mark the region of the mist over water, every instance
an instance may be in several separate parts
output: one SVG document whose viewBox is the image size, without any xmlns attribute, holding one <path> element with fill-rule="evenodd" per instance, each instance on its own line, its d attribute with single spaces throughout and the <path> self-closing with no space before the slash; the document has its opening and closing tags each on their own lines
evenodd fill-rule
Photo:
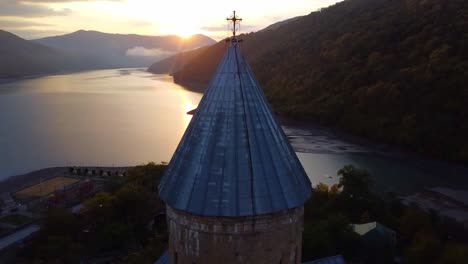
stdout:
<svg viewBox="0 0 468 264">
<path fill-rule="evenodd" d="M 187 113 L 198 105 L 203 94 L 191 92 L 174 83 L 171 77 L 166 75 L 153 75 L 142 69 L 114 69 L 50 76 L 0 84 L 0 179 L 47 167 L 60 166 L 132 166 L 152 161 L 156 162 L 169 161 L 191 118 Z M 375 152 L 371 147 L 348 142 L 321 129 L 312 129 L 287 125 L 283 127 L 314 185 L 320 182 L 332 184 L 337 182 L 336 172 L 346 164 L 352 164 L 368 169 L 375 178 L 376 186 L 380 191 L 392 191 L 407 193 L 433 186 L 445 186 L 455 188 L 468 189 L 468 169 L 456 165 L 416 158 Z"/>
</svg>

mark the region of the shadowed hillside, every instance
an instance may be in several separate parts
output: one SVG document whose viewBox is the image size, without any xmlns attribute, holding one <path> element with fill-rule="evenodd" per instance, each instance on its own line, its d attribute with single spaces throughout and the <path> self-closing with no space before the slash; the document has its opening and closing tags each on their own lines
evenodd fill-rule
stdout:
<svg viewBox="0 0 468 264">
<path fill-rule="evenodd" d="M 204 90 L 199 88 L 205 86 L 213 73 L 227 46 L 226 42 L 223 40 L 214 45 L 176 54 L 165 59 L 154 63 L 148 69 L 149 72 L 160 74 L 173 74 L 177 72 L 174 76 L 177 80 L 175 81 L 189 83 L 192 88 L 198 87 L 195 90 Z M 277 29 L 280 27 L 298 19 L 302 17 L 295 17 L 275 23 L 254 34 L 242 35 L 242 38 L 246 38 L 253 42 L 259 36 L 268 37 L 270 34 L 261 34 L 264 32 Z M 249 45 L 243 48 L 248 49 L 249 59 L 254 58 L 264 53 L 268 48 L 267 46 L 262 49 L 255 49 L 255 45 Z M 179 72 L 185 64 L 186 66 L 183 70 Z"/>
<path fill-rule="evenodd" d="M 182 51 L 190 50 L 215 43 L 213 39 L 203 35 L 194 35 L 187 39 L 177 36 L 147 36 L 132 34 L 111 34 L 94 31 L 87 31 L 81 30 L 70 34 L 39 39 L 33 41 L 35 42 L 68 52 L 72 52 L 76 54 L 92 56 L 99 59 L 100 65 L 107 67 L 146 67 L 155 61 L 169 56 Z"/>
<path fill-rule="evenodd" d="M 349 0 L 292 21 L 275 29 L 244 35 L 243 51 L 276 111 L 299 119 L 311 119 L 326 124 L 336 126 L 366 137 L 402 145 L 437 157 L 468 161 L 468 105 L 468 48 L 468 2 L 463 0 Z M 181 83 L 207 83 L 224 51 L 224 42 L 220 42 L 197 55 L 179 71 L 174 74 L 175 80 Z"/>
<path fill-rule="evenodd" d="M 80 70 L 89 67 L 94 64 L 92 60 L 86 60 L 86 58 L 81 58 L 35 43 L 23 39 L 11 33 L 0 30 L 0 78 L 15 78 L 30 75 L 54 73 L 61 71 Z"/>
<path fill-rule="evenodd" d="M 203 47 L 197 49 L 179 53 L 157 62 L 152 64 L 148 69 L 148 71 L 153 73 L 160 74 L 165 74 L 172 73 L 176 72 L 181 69 L 184 65 L 203 52 L 209 48 L 207 47 Z"/>
</svg>

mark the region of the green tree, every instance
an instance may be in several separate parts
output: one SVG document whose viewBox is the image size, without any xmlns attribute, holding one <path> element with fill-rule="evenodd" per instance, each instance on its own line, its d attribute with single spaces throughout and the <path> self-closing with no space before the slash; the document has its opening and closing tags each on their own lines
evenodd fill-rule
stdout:
<svg viewBox="0 0 468 264">
<path fill-rule="evenodd" d="M 116 199 L 114 195 L 110 193 L 100 192 L 84 202 L 84 215 L 91 226 L 96 227 L 100 226 L 105 225 L 113 221 L 114 218 L 117 213 L 115 209 Z"/>
<path fill-rule="evenodd" d="M 80 229 L 80 222 L 78 218 L 67 210 L 63 208 L 52 208 L 46 212 L 41 224 L 41 230 L 33 238 L 33 243 L 27 244 L 23 251 L 19 253 L 19 258 L 18 262 L 31 263 L 79 263 L 81 257 L 84 253 L 84 247 L 77 241 L 76 236 Z"/>
<path fill-rule="evenodd" d="M 357 241 L 357 235 L 352 231 L 349 220 L 345 216 L 338 214 L 331 214 L 317 221 L 306 221 L 304 225 L 303 240 L 303 246 L 302 250 L 303 254 L 303 260 L 306 261 L 318 258 L 332 255 L 341 254 L 348 256 L 352 255 Z"/>
<path fill-rule="evenodd" d="M 42 227 L 41 229 L 43 233 L 50 235 L 55 235 L 62 236 L 64 235 L 72 237 L 80 228 L 80 222 L 77 217 L 68 210 L 64 208 L 51 208 L 46 212 L 45 216 L 42 221 Z"/>
<path fill-rule="evenodd" d="M 156 164 L 152 162 L 147 164 L 134 167 L 128 170 L 124 177 L 125 184 L 128 184 L 141 187 L 149 191 L 156 191 L 156 188 L 161 178 L 164 171 L 167 166 L 165 165 Z"/>
<path fill-rule="evenodd" d="M 94 248 L 98 252 L 113 250 L 117 250 L 121 249 L 131 242 L 132 237 L 131 235 L 131 231 L 129 226 L 122 223 L 116 222 L 111 222 L 100 228 L 96 230 L 95 238 L 92 243 Z"/>
<path fill-rule="evenodd" d="M 372 181 L 370 175 L 367 170 L 359 169 L 351 165 L 347 165 L 339 170 L 338 174 L 340 177 L 338 187 L 342 188 L 341 194 L 348 197 L 352 199 L 364 199 L 369 196 L 370 196 L 371 192 L 370 187 L 371 189 Z"/>
<path fill-rule="evenodd" d="M 429 215 L 425 212 L 419 209 L 415 208 L 407 208 L 402 215 L 399 220 L 399 230 L 402 236 L 404 236 L 406 239 L 413 240 L 416 234 L 422 232 L 429 233 L 433 232 L 431 220 Z"/>
<path fill-rule="evenodd" d="M 436 262 L 441 250 L 442 250 L 441 243 L 433 234 L 428 233 L 420 232 L 415 237 L 411 244 L 409 246 L 406 251 L 405 260 L 407 263 L 416 264 L 421 264 L 432 263 Z"/>
<path fill-rule="evenodd" d="M 116 205 L 115 210 L 118 212 L 119 218 L 124 223 L 130 227 L 134 234 L 136 240 L 141 243 L 149 236 L 147 227 L 155 211 L 155 203 L 153 195 L 145 189 L 131 185 L 126 185 L 116 192 L 115 196 L 116 198 Z"/>
<path fill-rule="evenodd" d="M 339 207 L 350 217 L 352 221 L 358 222 L 364 212 L 370 212 L 374 211 L 373 205 L 376 203 L 376 199 L 371 190 L 372 181 L 369 173 L 365 170 L 356 168 L 351 165 L 347 165 L 339 170 L 338 174 L 340 177 L 338 187 L 342 189 L 338 197 Z"/>
<path fill-rule="evenodd" d="M 463 264 L 467 262 L 468 258 L 468 245 L 464 244 L 449 244 L 444 247 L 444 249 L 442 255 L 437 263 L 442 264 Z"/>
</svg>

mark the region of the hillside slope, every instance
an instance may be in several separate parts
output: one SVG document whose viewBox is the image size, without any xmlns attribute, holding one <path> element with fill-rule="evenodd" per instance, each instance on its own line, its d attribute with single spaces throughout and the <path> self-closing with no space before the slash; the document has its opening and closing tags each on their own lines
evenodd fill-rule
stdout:
<svg viewBox="0 0 468 264">
<path fill-rule="evenodd" d="M 194 35 L 187 39 L 177 36 L 148 36 L 132 34 L 112 34 L 95 31 L 87 31 L 81 30 L 68 34 L 59 36 L 49 37 L 35 40 L 33 41 L 51 47 L 76 54 L 92 56 L 99 59 L 101 65 L 107 67 L 146 67 L 155 61 L 166 57 L 178 52 L 190 50 L 216 43 L 213 39 L 203 35 Z"/>
<path fill-rule="evenodd" d="M 92 61 L 88 61 L 84 58 L 80 58 L 42 45 L 25 40 L 9 32 L 0 30 L 0 78 L 15 78 L 30 75 L 54 73 L 59 71 L 80 70 L 89 67 Z"/>
<path fill-rule="evenodd" d="M 209 48 L 207 47 L 202 47 L 197 49 L 184 52 L 177 53 L 177 54 L 164 59 L 154 63 L 148 68 L 148 71 L 157 74 L 171 74 L 178 71 L 189 62 L 194 58 L 198 56 L 203 52 Z"/>
<path fill-rule="evenodd" d="M 185 81 L 189 82 L 191 87 L 197 86 L 198 87 L 202 87 L 206 85 L 214 71 L 217 64 L 223 54 L 226 47 L 226 42 L 223 40 L 213 45 L 204 47 L 176 54 L 165 59 L 153 63 L 148 69 L 148 71 L 157 74 L 173 74 L 177 72 L 190 62 L 190 65 L 178 74 L 176 78 L 180 78 L 181 83 Z M 277 29 L 282 26 L 287 24 L 300 18 L 299 16 L 280 21 L 268 26 L 255 34 L 251 34 L 248 36 L 257 36 L 261 32 L 273 30 Z M 195 72 L 191 73 L 189 68 L 196 66 Z M 257 50 L 258 54 L 262 54 L 262 50 Z M 200 56 L 200 60 L 195 60 L 193 59 Z M 245 34 L 241 36 L 245 38 Z M 188 78 L 184 78 L 186 74 Z"/>
<path fill-rule="evenodd" d="M 310 119 L 342 128 L 354 133 L 370 138 L 398 144 L 441 158 L 468 161 L 468 76 L 468 0 L 348 0 L 297 19 L 275 29 L 244 35 L 243 51 L 276 111 L 299 119 Z M 174 74 L 175 80 L 181 83 L 207 83 L 224 51 L 224 43 L 220 42 L 197 55 L 179 71 Z"/>
</svg>

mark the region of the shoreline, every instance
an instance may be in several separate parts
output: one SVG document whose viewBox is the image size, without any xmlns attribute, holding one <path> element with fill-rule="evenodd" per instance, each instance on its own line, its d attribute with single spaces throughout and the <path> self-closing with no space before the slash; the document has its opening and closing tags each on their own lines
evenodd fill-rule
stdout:
<svg viewBox="0 0 468 264">
<path fill-rule="evenodd" d="M 411 148 L 400 145 L 389 143 L 382 140 L 381 141 L 364 137 L 364 136 L 351 133 L 342 128 L 335 127 L 330 125 L 328 126 L 320 124 L 311 120 L 303 119 L 295 119 L 283 114 L 279 114 L 275 112 L 275 114 L 281 126 L 292 126 L 312 131 L 320 130 L 325 132 L 329 135 L 343 140 L 356 145 L 361 145 L 380 155 L 395 158 L 399 158 L 404 157 L 414 159 L 422 159 L 427 161 L 431 161 L 439 163 L 451 164 L 457 166 L 468 168 L 468 161 L 461 161 L 450 159 L 445 159 L 424 153 Z M 186 81 L 174 78 L 174 83 L 180 85 L 189 91 L 200 93 L 203 93 L 208 84 L 198 81 Z M 174 76 L 170 72 L 169 75 Z M 156 74 L 151 72 L 149 73 Z"/>
<path fill-rule="evenodd" d="M 298 119 L 294 119 L 285 115 L 276 114 L 277 119 L 282 127 L 290 127 L 312 131 L 320 131 L 331 137 L 343 140 L 354 145 L 359 145 L 369 150 L 364 153 L 375 153 L 384 156 L 396 158 L 400 158 L 405 157 L 415 159 L 423 159 L 423 160 L 454 165 L 464 167 L 468 167 L 468 162 L 464 162 L 447 159 L 442 159 L 406 148 L 402 146 L 392 144 L 381 141 L 372 140 L 361 136 L 352 134 L 342 129 L 331 126 L 327 126 L 311 121 Z M 104 68 L 64 71 L 52 73 L 38 74 L 18 77 L 6 78 L 0 78 L 0 85 L 8 83 L 23 81 L 38 78 L 71 74 L 100 70 L 138 69 L 154 75 L 159 75 L 149 71 L 147 67 L 132 67 L 130 68 Z M 207 85 L 200 82 L 186 82 L 173 79 L 173 83 L 177 84 L 186 90 L 198 93 L 203 93 Z M 22 175 L 7 176 L 4 180 L 0 180 L 0 184 L 12 177 Z M 173 76 L 173 74 L 167 73 L 164 75 Z M 295 151 L 298 152 L 308 153 L 308 151 Z M 363 153 L 361 150 L 354 154 Z M 347 151 L 349 154 L 353 151 Z"/>
<path fill-rule="evenodd" d="M 278 115 L 277 118 L 296 153 L 313 154 L 351 155 L 368 156 L 378 156 L 394 160 L 398 162 L 413 163 L 427 164 L 430 163 L 439 166 L 445 166 L 456 167 L 464 171 L 468 168 L 466 165 L 448 161 L 435 159 L 421 155 L 418 153 L 409 152 L 387 144 L 373 142 L 364 138 L 359 137 L 340 132 L 333 128 L 327 127 L 317 124 L 313 124 L 289 119 Z M 42 168 L 21 174 L 13 175 L 9 175 L 0 181 L 0 193 L 21 189 L 33 184 L 37 184 L 41 180 L 45 180 L 56 177 L 69 175 L 69 167 L 100 170 L 106 170 L 127 169 L 136 165 L 130 166 L 104 166 L 100 167 L 92 166 L 62 166 Z"/>
<path fill-rule="evenodd" d="M 413 171 L 415 176 L 413 182 L 418 184 L 414 189 L 429 183 L 440 184 L 443 173 L 440 172 L 447 165 L 451 165 L 447 169 L 455 182 L 462 182 L 464 186 L 468 186 L 468 180 L 463 180 L 457 172 L 468 172 L 467 166 L 462 166 L 458 163 L 424 156 L 419 153 L 411 152 L 394 145 L 384 143 L 353 135 L 337 128 L 308 121 L 293 119 L 283 115 L 277 115 L 276 118 L 282 126 L 289 140 L 297 153 L 309 154 L 309 156 L 303 155 L 304 165 L 309 165 L 310 177 L 317 180 L 322 179 L 324 175 L 335 174 L 343 162 L 352 163 L 356 160 L 357 165 L 375 167 L 375 178 L 382 171 L 381 175 L 386 175 L 389 170 L 401 170 L 400 174 L 412 179 Z M 7 165 L 0 183 L 0 191 L 20 188 L 31 182 L 38 182 L 40 178 L 46 179 L 58 175 L 68 174 L 66 168 L 71 165 L 53 161 L 42 164 L 38 163 L 32 165 L 15 162 L 11 169 Z M 402 185 L 402 177 L 396 176 L 395 180 L 387 178 L 389 182 Z M 56 165 L 61 167 L 40 169 L 49 165 Z M 118 73 L 119 69 L 111 69 L 109 73 Z M 312 163 L 312 161 L 322 161 L 326 165 Z M 384 176 L 379 176 L 379 182 L 385 182 Z M 158 76 L 150 73 L 147 79 Z M 144 72 L 143 68 L 129 68 Z M 167 153 L 166 161 L 172 153 Z M 396 165 L 396 169 L 392 167 L 384 167 L 388 165 L 391 166 Z M 430 178 L 422 180 L 420 179 L 426 176 Z M 388 173 L 388 175 L 395 176 L 392 173 Z M 170 75 L 158 75 L 162 77 Z M 83 164 L 87 164 L 86 159 Z M 330 160 L 330 165 L 326 164 Z M 36 171 L 27 171 L 31 169 Z"/>
<path fill-rule="evenodd" d="M 71 167 L 76 168 L 91 169 L 109 171 L 116 171 L 127 170 L 135 166 L 123 166 L 107 167 L 85 166 L 67 166 L 65 167 L 54 167 L 44 168 L 28 172 L 24 174 L 9 176 L 3 180 L 0 181 L 0 193 L 12 193 L 38 183 L 42 181 L 61 176 L 70 176 L 69 169 Z"/>
<path fill-rule="evenodd" d="M 107 68 L 85 69 L 79 70 L 59 71 L 57 72 L 45 73 L 29 75 L 13 77 L 0 77 L 0 85 L 22 81 L 40 78 L 47 77 L 64 75 L 82 73 L 94 71 L 105 70 L 109 70 L 130 69 L 144 69 L 147 67 L 143 66 L 141 67 L 135 67 L 123 68 L 121 67 L 117 68 L 111 67 Z"/>
</svg>

